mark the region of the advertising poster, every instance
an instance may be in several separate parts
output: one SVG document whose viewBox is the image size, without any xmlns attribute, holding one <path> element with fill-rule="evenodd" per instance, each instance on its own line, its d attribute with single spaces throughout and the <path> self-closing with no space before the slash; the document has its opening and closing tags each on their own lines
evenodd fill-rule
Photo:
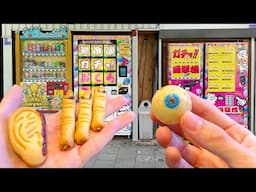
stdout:
<svg viewBox="0 0 256 192">
<path fill-rule="evenodd" d="M 201 97 L 203 96 L 203 43 L 169 43 L 168 46 L 168 84 L 178 85 L 189 91 L 190 91 Z"/>
<path fill-rule="evenodd" d="M 206 61 L 205 74 L 205 98 L 214 104 L 222 111 L 239 123 L 248 126 L 248 42 L 210 42 L 206 44 L 206 53 L 205 57 Z"/>
</svg>

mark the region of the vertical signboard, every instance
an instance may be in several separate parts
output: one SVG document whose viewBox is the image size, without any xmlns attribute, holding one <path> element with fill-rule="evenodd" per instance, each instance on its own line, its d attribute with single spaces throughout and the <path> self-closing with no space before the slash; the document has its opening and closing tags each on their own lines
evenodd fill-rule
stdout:
<svg viewBox="0 0 256 192">
<path fill-rule="evenodd" d="M 245 125 L 245 127 L 248 127 L 248 42 L 208 42 L 206 44 L 205 57 L 206 61 L 205 72 L 205 98 L 214 104 L 222 111 L 239 123 Z"/>
</svg>

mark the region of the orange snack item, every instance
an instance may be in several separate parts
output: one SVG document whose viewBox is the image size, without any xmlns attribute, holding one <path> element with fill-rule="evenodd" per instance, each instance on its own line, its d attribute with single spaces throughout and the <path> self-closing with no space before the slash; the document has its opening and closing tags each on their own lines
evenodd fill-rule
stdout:
<svg viewBox="0 0 256 192">
<path fill-rule="evenodd" d="M 62 120 L 60 137 L 60 141 L 59 146 L 60 144 L 60 149 L 66 151 L 66 150 L 70 150 L 74 145 L 74 141 L 75 125 L 75 119 L 76 103 L 75 99 L 73 95 L 73 91 L 72 90 L 68 90 L 68 91 L 62 100 Z"/>
<path fill-rule="evenodd" d="M 80 145 L 86 142 L 89 138 L 90 127 L 92 115 L 92 98 L 91 91 L 86 91 L 83 96 L 80 97 L 79 102 L 78 112 L 78 116 L 76 124 L 75 135 L 75 142 Z"/>
<path fill-rule="evenodd" d="M 100 131 L 104 126 L 105 115 L 106 101 L 106 93 L 103 86 L 99 86 L 99 89 L 95 91 L 94 95 L 93 96 L 92 116 L 91 129 L 94 131 Z"/>
</svg>

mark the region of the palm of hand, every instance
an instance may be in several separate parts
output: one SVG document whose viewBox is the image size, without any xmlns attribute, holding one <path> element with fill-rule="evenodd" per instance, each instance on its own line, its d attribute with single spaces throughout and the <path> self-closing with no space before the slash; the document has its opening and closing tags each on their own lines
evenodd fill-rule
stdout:
<svg viewBox="0 0 256 192">
<path fill-rule="evenodd" d="M 81 145 L 75 145 L 71 150 L 67 151 L 61 151 L 59 147 L 59 143 L 61 124 L 61 111 L 54 114 L 49 114 L 45 115 L 46 121 L 47 156 L 45 161 L 42 165 L 38 166 L 42 168 L 44 167 L 55 168 L 82 167 L 93 157 L 102 150 L 105 145 L 110 142 L 116 132 L 130 123 L 135 119 L 135 114 L 131 111 L 124 113 L 106 124 L 104 128 L 99 132 L 95 132 L 91 131 L 89 140 L 85 144 Z M 0 165 L 2 167 L 28 167 L 14 152 L 11 147 L 8 137 L 7 125 L 8 118 L 2 118 L 0 121 L 0 125 L 2 125 L 0 132 L 0 154 L 1 152 Z M 130 101 L 122 97 L 119 97 L 107 102 L 106 116 L 107 116 L 121 108 L 122 106 L 127 105 Z"/>
</svg>

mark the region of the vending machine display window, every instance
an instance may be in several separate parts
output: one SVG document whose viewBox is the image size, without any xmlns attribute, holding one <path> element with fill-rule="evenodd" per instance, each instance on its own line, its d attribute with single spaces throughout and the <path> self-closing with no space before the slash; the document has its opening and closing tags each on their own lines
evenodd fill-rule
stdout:
<svg viewBox="0 0 256 192">
<path fill-rule="evenodd" d="M 131 93 L 132 75 L 131 39 L 130 35 L 80 35 L 73 34 L 73 66 L 74 88 L 74 92 L 78 99 L 83 94 L 85 90 L 94 90 L 97 86 L 103 85 L 109 98 L 113 98 L 119 96 L 117 95 L 122 95 L 128 98 L 132 101 Z M 131 125 L 129 125 L 117 133 L 117 135 L 131 135 Z M 118 111 L 107 118 L 106 121 L 109 121 L 122 113 Z M 129 106 L 124 106 L 124 108 L 120 109 L 122 111 L 131 109 L 131 104 L 127 105 Z"/>
<path fill-rule="evenodd" d="M 34 107 L 42 111 L 56 111 L 61 109 L 61 101 L 63 96 L 66 92 L 71 79 L 70 76 L 71 72 L 67 72 L 70 70 L 69 61 L 69 52 L 68 33 L 65 27 L 61 27 L 51 32 L 43 32 L 37 27 L 25 29 L 18 34 L 17 32 L 15 39 L 15 68 L 16 74 L 15 79 L 17 84 L 20 84 L 24 91 L 24 97 L 22 105 L 29 107 Z"/>
</svg>

